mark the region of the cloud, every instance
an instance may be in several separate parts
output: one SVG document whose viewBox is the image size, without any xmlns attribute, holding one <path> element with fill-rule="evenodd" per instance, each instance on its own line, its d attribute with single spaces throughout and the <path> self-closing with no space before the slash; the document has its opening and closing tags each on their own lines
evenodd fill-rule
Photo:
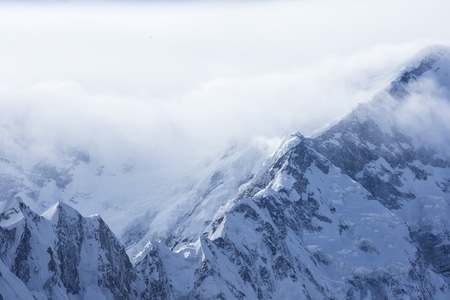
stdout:
<svg viewBox="0 0 450 300">
<path fill-rule="evenodd" d="M 398 125 L 410 136 L 415 138 L 419 146 L 423 145 L 431 147 L 450 158 L 450 138 L 448 133 L 450 132 L 450 100 L 449 102 L 450 87 L 448 84 L 444 85 L 437 85 L 436 80 L 431 80 L 428 78 L 423 78 L 418 83 L 417 91 L 408 96 L 405 100 L 399 103 L 395 115 Z"/>
<path fill-rule="evenodd" d="M 360 102 L 368 101 L 379 90 L 388 84 L 409 58 L 425 45 L 450 41 L 449 2 L 443 0 L 393 1 L 319 0 L 309 1 L 179 2 L 126 3 L 0 4 L 0 154 L 33 163 L 66 147 L 74 146 L 88 149 L 93 158 L 117 164 L 132 159 L 152 167 L 152 177 L 148 180 L 162 181 L 159 171 L 177 176 L 207 156 L 213 156 L 233 143 L 242 144 L 255 140 L 266 141 L 261 148 L 268 152 L 283 136 L 295 131 L 308 135 L 349 112 Z"/>
<path fill-rule="evenodd" d="M 206 80 L 172 99 L 143 98 L 119 93 L 101 93 L 88 90 L 81 83 L 67 80 L 46 80 L 27 87 L 4 88 L 0 92 L 0 104 L 3 117 L 0 123 L 9 130 L 10 137 L 4 140 L 13 139 L 26 150 L 35 149 L 45 152 L 49 147 L 80 146 L 97 150 L 100 155 L 116 155 L 123 160 L 128 156 L 135 157 L 151 153 L 154 159 L 170 161 L 176 156 L 180 161 L 194 154 L 198 159 L 206 153 L 221 151 L 234 141 L 250 140 L 254 138 L 279 138 L 296 130 L 308 135 L 330 121 L 347 113 L 359 102 L 366 101 L 389 81 L 391 75 L 398 68 L 388 64 L 366 65 L 360 64 L 360 60 L 367 60 L 376 53 L 386 51 L 391 53 L 391 47 L 381 48 L 346 57 L 327 58 L 309 66 L 294 68 L 288 71 L 267 73 L 248 76 L 225 76 Z"/>
<path fill-rule="evenodd" d="M 278 3 L 215 3 L 130 5 L 118 4 L 111 6 L 78 4 L 55 6 L 0 6 L 0 157 L 12 158 L 29 167 L 42 159 L 51 158 L 67 147 L 80 147 L 89 151 L 94 164 L 112 166 L 119 170 L 128 161 L 136 162 L 145 169 L 127 181 L 124 174 L 110 185 L 97 182 L 95 188 L 108 190 L 90 194 L 89 203 L 81 203 L 83 214 L 101 213 L 118 235 L 135 218 L 162 236 L 187 206 L 175 193 L 189 186 L 189 181 L 208 174 L 203 170 L 205 158 L 215 156 L 233 143 L 246 145 L 253 143 L 263 155 L 268 155 L 285 134 L 296 131 L 309 135 L 349 112 L 359 103 L 368 101 L 392 80 L 405 63 L 420 49 L 428 44 L 450 42 L 450 1 L 427 0 L 335 1 L 316 0 Z M 412 95 L 401 104 L 396 116 L 400 125 L 423 142 L 450 153 L 450 106 L 447 95 L 431 82 L 423 82 L 423 93 Z M 89 196 L 89 183 L 76 191 Z"/>
</svg>

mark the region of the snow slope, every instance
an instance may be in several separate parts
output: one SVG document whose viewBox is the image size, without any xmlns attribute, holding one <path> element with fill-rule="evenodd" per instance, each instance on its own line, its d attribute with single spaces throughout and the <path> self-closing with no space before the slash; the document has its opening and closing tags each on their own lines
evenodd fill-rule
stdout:
<svg viewBox="0 0 450 300">
<path fill-rule="evenodd" d="M 404 111 L 419 102 L 430 111 L 434 111 L 436 99 L 444 108 L 449 106 L 447 71 L 450 67 L 448 48 L 436 47 L 423 51 L 386 90 L 382 91 L 369 103 L 363 104 L 337 124 L 311 139 L 294 134 L 277 152 L 270 167 L 253 179 L 239 195 L 220 209 L 213 220 L 195 242 L 179 246 L 177 252 L 168 252 L 163 242 L 150 243 L 137 259 L 139 272 L 151 278 L 165 278 L 152 283 L 175 297 L 240 299 L 247 298 L 281 298 L 294 299 L 301 295 L 305 298 L 320 299 L 447 299 L 449 294 L 448 263 L 448 218 L 450 159 L 445 149 L 446 143 L 445 114 L 434 114 L 435 118 L 428 128 L 441 138 L 437 143 L 430 143 L 426 136 L 417 135 L 413 125 L 405 120 Z M 410 117 L 420 117 L 423 112 L 409 109 Z M 180 268 L 187 275 L 179 279 Z M 151 269 L 152 262 L 160 267 Z M 444 122 L 444 128 L 435 125 Z"/>
</svg>

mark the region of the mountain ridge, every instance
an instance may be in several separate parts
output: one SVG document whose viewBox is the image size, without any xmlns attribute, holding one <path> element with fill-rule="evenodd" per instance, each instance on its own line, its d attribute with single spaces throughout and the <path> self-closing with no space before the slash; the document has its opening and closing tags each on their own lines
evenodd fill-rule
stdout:
<svg viewBox="0 0 450 300">
<path fill-rule="evenodd" d="M 219 170 L 212 170 L 192 197 L 194 205 L 187 213 L 182 212 L 165 238 L 152 239 L 145 231 L 145 225 L 127 233 L 134 246 L 130 259 L 118 239 L 99 216 L 85 218 L 66 203 L 57 203 L 40 216 L 16 196 L 16 181 L 33 180 L 38 183 L 53 182 L 63 188 L 69 183 L 72 170 L 41 165 L 30 178 L 21 177 L 20 172 L 0 183 L 9 199 L 0 203 L 0 270 L 5 270 L 1 285 L 28 287 L 24 297 L 34 296 L 38 298 L 135 299 L 277 299 L 281 298 L 330 299 L 446 299 L 450 293 L 450 201 L 450 156 L 413 135 L 401 112 L 412 101 L 441 97 L 449 104 L 450 81 L 446 74 L 450 67 L 450 51 L 443 46 L 426 50 L 398 75 L 396 79 L 370 102 L 362 104 L 336 124 L 314 137 L 305 137 L 298 133 L 289 135 L 279 149 L 263 163 L 255 155 L 227 152 Z M 3 298 L 14 296 L 9 288 Z M 89 159 L 81 159 L 79 165 L 88 163 Z M 230 163 L 232 172 L 225 172 Z"/>
</svg>

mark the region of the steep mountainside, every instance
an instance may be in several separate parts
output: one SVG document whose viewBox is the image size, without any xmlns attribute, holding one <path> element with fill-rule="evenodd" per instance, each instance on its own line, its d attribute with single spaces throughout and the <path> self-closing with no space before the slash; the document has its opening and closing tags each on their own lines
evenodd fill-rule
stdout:
<svg viewBox="0 0 450 300">
<path fill-rule="evenodd" d="M 192 171 L 186 174 L 175 172 L 168 168 L 165 172 L 177 175 L 171 177 L 166 174 L 155 174 L 152 166 L 144 159 L 129 161 L 104 159 L 90 154 L 88 150 L 75 147 L 66 147 L 39 159 L 23 159 L 20 154 L 16 157 L 3 153 L 0 144 L 0 202 L 18 197 L 36 213 L 41 214 L 57 202 L 63 202 L 69 204 L 85 215 L 99 213 L 131 253 L 138 253 L 149 239 L 170 238 L 175 244 L 178 237 L 184 239 L 195 240 L 198 234 L 212 218 L 217 210 L 238 194 L 240 186 L 248 182 L 258 171 L 267 155 L 271 152 L 266 145 L 237 143 L 216 157 L 209 158 L 199 162 Z M 150 178 L 159 178 L 154 182 Z"/>
<path fill-rule="evenodd" d="M 123 247 L 100 217 L 83 218 L 78 212 L 66 205 L 61 203 L 55 205 L 41 216 L 33 212 L 22 202 L 16 199 L 1 202 L 0 233 L 1 246 L 0 255 L 2 262 L 11 273 L 6 275 L 7 280 L 18 287 L 25 285 L 33 297 L 27 299 L 99 299 L 100 295 L 109 299 L 133 299 L 138 297 L 138 282 L 131 263 Z M 1 289 L 0 293 L 4 299 L 13 299 L 11 292 L 19 293 L 19 290 L 8 291 Z M 25 295 L 26 288 L 21 289 Z M 24 300 L 28 297 L 19 296 Z"/>
<path fill-rule="evenodd" d="M 448 107 L 450 56 L 448 48 L 435 47 L 420 55 L 386 90 L 381 92 L 369 103 L 363 104 L 337 124 L 311 140 L 295 134 L 275 155 L 274 163 L 262 174 L 254 178 L 243 192 L 219 211 L 213 221 L 196 242 L 178 248 L 177 253 L 168 255 L 162 244 L 152 245 L 141 255 L 146 258 L 136 265 L 142 270 L 149 270 L 152 261 L 161 267 L 152 269 L 152 278 L 166 278 L 152 283 L 176 297 L 187 295 L 191 298 L 295 298 L 303 294 L 304 298 L 355 299 L 446 299 L 449 294 L 449 249 L 448 234 L 450 159 L 449 153 L 435 146 L 445 142 L 446 128 L 429 127 L 440 140 L 430 142 L 427 136 L 417 135 L 414 125 L 405 121 L 404 111 L 411 119 L 427 112 L 407 110 L 417 101 L 426 102 L 424 106 L 433 111 L 436 101 L 443 101 L 441 107 Z M 183 270 L 193 270 L 183 281 L 174 276 L 176 266 L 182 266 Z M 434 120 L 437 125 L 441 120 Z"/>
<path fill-rule="evenodd" d="M 187 200 L 178 199 L 169 211 L 146 211 L 124 228 L 123 240 L 128 248 L 128 254 L 100 217 L 84 217 L 64 203 L 58 203 L 41 215 L 33 212 L 19 196 L 40 208 L 51 190 L 77 192 L 77 181 L 83 174 L 91 178 L 89 155 L 72 152 L 71 167 L 53 167 L 47 164 L 36 165 L 30 170 L 4 158 L 0 181 L 0 299 L 142 299 L 448 299 L 450 295 L 450 141 L 448 137 L 450 104 L 450 49 L 443 47 L 434 47 L 424 51 L 383 91 L 376 95 L 372 101 L 360 105 L 338 123 L 312 138 L 293 133 L 263 165 L 259 151 L 256 155 L 252 149 L 230 151 L 209 167 L 193 176 L 200 181 L 193 185 L 191 193 L 181 193 Z M 71 202 L 83 201 L 81 194 Z M 111 186 L 111 177 L 102 187 Z M 130 166 L 119 178 L 132 170 Z M 93 199 L 90 193 L 85 199 Z"/>
<path fill-rule="evenodd" d="M 434 49 L 413 67 L 406 70 L 391 85 L 388 90 L 382 93 L 372 102 L 361 106 L 338 124 L 310 142 L 320 152 L 327 157 L 347 175 L 359 183 L 371 194 L 372 198 L 379 201 L 402 219 L 409 227 L 411 239 L 415 242 L 424 258 L 449 284 L 450 266 L 449 262 L 450 244 L 448 238 L 450 230 L 448 219 L 450 212 L 449 202 L 450 198 L 450 152 L 434 147 L 435 143 L 442 143 L 448 148 L 448 127 L 438 128 L 441 123 L 439 119 L 448 117 L 431 110 L 438 110 L 441 106 L 436 106 L 436 101 L 444 101 L 444 107 L 450 106 L 450 61 L 449 48 L 438 48 Z M 426 127 L 421 136 L 414 135 L 412 125 L 402 121 L 402 111 L 414 101 L 429 102 L 424 104 L 425 109 L 416 112 L 408 110 L 409 118 L 414 118 L 413 122 L 420 122 L 431 111 L 437 119 L 433 121 L 433 127 L 425 123 L 417 125 Z M 434 86 L 430 93 L 429 89 L 430 81 Z M 436 88 L 440 94 L 435 94 Z"/>
</svg>

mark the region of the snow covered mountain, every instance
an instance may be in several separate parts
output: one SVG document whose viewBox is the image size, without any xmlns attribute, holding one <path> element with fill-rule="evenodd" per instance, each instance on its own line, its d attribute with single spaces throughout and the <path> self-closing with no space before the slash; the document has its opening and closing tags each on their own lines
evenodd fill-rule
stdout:
<svg viewBox="0 0 450 300">
<path fill-rule="evenodd" d="M 124 249 L 100 217 L 96 216 L 84 218 L 75 210 L 63 203 L 56 204 L 43 214 L 39 216 L 28 208 L 24 203 L 17 199 L 10 199 L 1 203 L 0 231 L 2 268 L 11 271 L 2 275 L 2 283 L 11 287 L 10 291 L 6 289 L 0 291 L 4 299 L 16 299 L 15 293 L 23 293 L 19 299 L 129 299 L 138 298 L 138 281 L 132 265 Z"/>
<path fill-rule="evenodd" d="M 219 207 L 238 194 L 240 186 L 249 181 L 261 167 L 266 157 L 272 151 L 271 146 L 256 140 L 250 144 L 236 143 L 216 156 L 196 163 L 194 168 L 185 172 L 175 171 L 168 167 L 160 174 L 155 174 L 154 167 L 147 165 L 149 161 L 135 160 L 112 160 L 90 155 L 89 150 L 75 147 L 66 147 L 42 158 L 28 161 L 22 157 L 4 154 L 0 146 L 0 201 L 18 197 L 36 213 L 41 214 L 57 202 L 68 203 L 84 215 L 100 213 L 113 231 L 131 252 L 138 253 L 148 240 L 166 238 L 170 236 L 182 236 L 191 240 L 203 230 L 206 223 L 210 221 Z M 149 178 L 159 178 L 155 182 Z"/>
<path fill-rule="evenodd" d="M 75 205 L 95 198 L 100 193 L 91 189 L 85 182 L 96 181 L 98 187 L 112 189 L 110 197 L 119 189 L 114 184 L 126 179 L 130 171 L 139 174 L 139 167 L 132 164 L 118 172 L 101 168 L 83 151 L 68 151 L 60 164 L 40 163 L 27 168 L 6 158 L 1 161 L 0 192 L 0 298 L 45 299 L 228 299 L 448 299 L 450 292 L 450 146 L 448 113 L 450 109 L 450 51 L 447 47 L 431 47 L 418 55 L 385 90 L 376 95 L 372 101 L 362 104 L 336 124 L 314 137 L 305 137 L 298 133 L 290 135 L 275 153 L 264 161 L 264 154 L 251 147 L 232 149 L 215 162 L 196 173 L 186 186 L 173 186 L 178 193 L 166 193 L 167 197 L 175 197 L 174 206 L 168 210 L 159 210 L 155 207 L 144 209 L 146 201 L 135 201 L 137 208 L 145 210 L 133 222 L 122 224 L 120 231 L 129 254 L 102 219 L 96 216 L 86 218 L 64 203 L 51 204 L 52 196 L 79 195 L 68 201 Z M 137 189 L 131 194 L 144 200 L 147 190 Z M 34 213 L 47 206 L 51 206 L 46 212 Z M 119 211 L 121 201 L 112 201 Z M 121 216 L 116 223 L 130 218 Z"/>
<path fill-rule="evenodd" d="M 445 142 L 446 128 L 433 128 L 440 141 L 429 141 L 428 137 L 418 136 L 416 128 L 405 120 L 404 111 L 410 119 L 427 112 L 408 109 L 417 101 L 429 101 L 429 110 L 435 109 L 435 101 L 445 101 L 440 107 L 448 106 L 448 94 L 450 82 L 447 78 L 450 54 L 447 48 L 437 47 L 426 50 L 384 91 L 380 92 L 370 103 L 360 105 L 357 109 L 338 123 L 314 138 L 293 135 L 272 158 L 273 162 L 267 170 L 254 178 L 238 196 L 220 209 L 213 220 L 196 242 L 177 247 L 175 252 L 168 252 L 163 242 L 149 244 L 136 267 L 150 278 L 159 278 L 153 282 L 169 295 L 197 298 L 258 298 L 365 299 L 445 299 L 449 296 L 448 262 L 448 214 L 450 163 L 449 152 L 436 146 Z M 190 274 L 181 278 L 170 274 L 179 273 L 179 267 Z M 151 264 L 159 264 L 161 268 L 151 268 Z M 141 270 L 151 270 L 150 274 Z"/>
</svg>

